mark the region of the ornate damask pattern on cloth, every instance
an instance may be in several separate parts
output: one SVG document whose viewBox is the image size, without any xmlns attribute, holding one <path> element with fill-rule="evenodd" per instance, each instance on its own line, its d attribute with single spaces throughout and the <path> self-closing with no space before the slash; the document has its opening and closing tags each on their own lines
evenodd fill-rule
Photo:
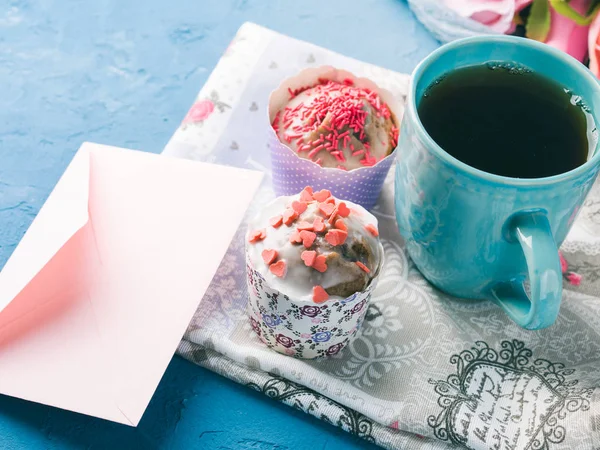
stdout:
<svg viewBox="0 0 600 450">
<path fill-rule="evenodd" d="M 600 449 L 600 194 L 600 187 L 595 187 L 563 249 L 566 264 L 564 301 L 556 324 L 543 331 L 527 331 L 516 326 L 493 303 L 452 298 L 429 286 L 407 256 L 395 223 L 391 172 L 374 213 L 377 217 L 387 260 L 358 336 L 346 349 L 331 357 L 308 362 L 272 352 L 259 340 L 246 315 L 247 301 L 243 223 L 223 260 L 184 337 L 179 354 L 262 393 L 329 422 L 386 448 L 418 449 L 466 448 L 475 450 L 500 449 Z M 306 67 L 330 64 L 370 78 L 402 99 L 407 91 L 408 77 L 350 59 L 321 48 L 286 37 L 248 23 L 243 26 L 164 152 L 170 155 L 261 170 L 269 175 L 269 155 L 267 143 L 267 97 L 280 81 Z M 273 197 L 268 176 L 247 215 L 251 216 Z"/>
</svg>

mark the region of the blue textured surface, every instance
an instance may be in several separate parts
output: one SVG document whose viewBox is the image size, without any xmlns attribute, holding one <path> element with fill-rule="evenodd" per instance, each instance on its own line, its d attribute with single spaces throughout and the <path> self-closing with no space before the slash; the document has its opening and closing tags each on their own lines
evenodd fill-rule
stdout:
<svg viewBox="0 0 600 450">
<path fill-rule="evenodd" d="M 155 152 L 160 152 L 240 25 L 248 20 L 357 58 L 400 71 L 410 71 L 419 60 L 438 45 L 415 20 L 404 2 L 397 0 L 356 0 L 256 1 L 238 0 L 163 2 L 159 0 L 136 1 L 102 0 L 93 1 L 73 0 L 0 0 L 0 267 L 3 266 L 81 143 L 86 140 Z M 363 448 L 365 444 L 341 431 L 175 357 L 139 427 L 134 429 L 31 403 L 0 396 L 0 448 L 9 450 L 59 448 L 127 449 L 144 448 L 320 449 Z"/>
</svg>

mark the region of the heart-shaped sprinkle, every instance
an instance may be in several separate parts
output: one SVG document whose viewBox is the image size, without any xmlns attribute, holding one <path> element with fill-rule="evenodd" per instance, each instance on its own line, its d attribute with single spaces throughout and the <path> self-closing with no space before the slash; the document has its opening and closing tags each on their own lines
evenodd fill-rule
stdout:
<svg viewBox="0 0 600 450">
<path fill-rule="evenodd" d="M 323 202 L 325 203 L 331 204 L 335 205 L 336 203 L 336 201 L 334 197 L 330 197 Z"/>
<path fill-rule="evenodd" d="M 317 216 L 314 220 L 313 225 L 313 231 L 317 232 L 321 232 L 325 231 L 326 228 L 325 223 L 324 223 L 322 218 L 318 217 Z"/>
<path fill-rule="evenodd" d="M 265 264 L 269 265 L 272 263 L 277 259 L 278 253 L 276 250 L 272 249 L 264 249 L 261 254 Z"/>
<path fill-rule="evenodd" d="M 285 225 L 290 226 L 298 217 L 298 213 L 292 209 L 289 208 L 284 211 L 283 216 L 283 222 Z"/>
<path fill-rule="evenodd" d="M 319 211 L 324 215 L 327 217 L 329 217 L 333 211 L 335 207 L 333 204 L 325 203 L 320 203 L 318 207 Z"/>
<path fill-rule="evenodd" d="M 253 243 L 260 241 L 266 238 L 266 232 L 263 228 L 263 230 L 259 230 L 251 231 L 249 234 L 248 242 Z"/>
<path fill-rule="evenodd" d="M 329 295 L 328 294 L 322 286 L 318 285 L 313 287 L 313 301 L 316 303 L 322 303 L 328 300 L 329 299 Z"/>
<path fill-rule="evenodd" d="M 277 228 L 281 226 L 283 222 L 283 218 L 282 215 L 278 215 L 269 219 L 269 223 L 272 227 Z"/>
<path fill-rule="evenodd" d="M 302 221 L 297 223 L 297 229 L 301 231 L 304 230 L 313 231 L 314 226 L 310 222 L 304 221 Z"/>
<path fill-rule="evenodd" d="M 282 278 L 284 277 L 286 273 L 287 265 L 285 261 L 284 260 L 280 260 L 275 263 L 274 263 L 269 266 L 269 270 L 276 276 Z"/>
<path fill-rule="evenodd" d="M 327 266 L 326 262 L 327 258 L 325 255 L 317 255 L 313 263 L 312 268 L 322 273 L 326 271 L 327 270 Z"/>
<path fill-rule="evenodd" d="M 300 215 L 301 214 L 305 211 L 306 211 L 307 207 L 308 206 L 306 202 L 293 201 L 292 204 L 292 208 L 296 213 Z"/>
<path fill-rule="evenodd" d="M 339 219 L 335 221 L 335 228 L 342 230 L 347 232 L 348 230 L 347 226 L 343 220 L 341 219 Z"/>
<path fill-rule="evenodd" d="M 303 251 L 301 255 L 301 258 L 304 262 L 306 266 L 310 267 L 313 265 L 317 255 L 316 251 Z"/>
<path fill-rule="evenodd" d="M 303 241 L 299 231 L 296 230 L 291 233 L 289 238 L 289 242 L 293 244 L 301 244 L 302 242 Z"/>
<path fill-rule="evenodd" d="M 302 242 L 303 244 L 306 248 L 310 248 L 314 242 L 316 238 L 316 234 L 314 232 L 303 230 L 305 231 L 300 231 L 300 237 L 302 238 Z"/>
<path fill-rule="evenodd" d="M 325 236 L 325 240 L 330 244 L 334 246 L 343 245 L 348 235 L 346 231 L 338 229 L 331 229 Z"/>
<path fill-rule="evenodd" d="M 367 266 L 362 263 L 363 262 L 357 261 L 354 263 L 361 269 L 368 274 L 370 271 Z"/>
<path fill-rule="evenodd" d="M 313 195 L 313 191 L 312 187 L 308 186 L 304 188 L 300 194 L 300 201 L 307 202 L 311 202 L 314 200 Z"/>
<path fill-rule="evenodd" d="M 364 228 L 368 231 L 374 236 L 376 237 L 380 235 L 379 234 L 377 227 L 373 224 L 366 224 Z"/>
<path fill-rule="evenodd" d="M 341 217 L 345 218 L 348 217 L 351 211 L 344 202 L 340 202 L 338 205 L 338 213 Z"/>
<path fill-rule="evenodd" d="M 335 223 L 336 220 L 338 215 L 338 207 L 336 206 L 334 206 L 334 208 L 332 212 L 327 220 L 330 225 Z"/>
<path fill-rule="evenodd" d="M 313 194 L 313 198 L 319 202 L 323 202 L 331 196 L 331 192 L 329 190 L 323 189 L 323 190 L 316 192 Z"/>
</svg>

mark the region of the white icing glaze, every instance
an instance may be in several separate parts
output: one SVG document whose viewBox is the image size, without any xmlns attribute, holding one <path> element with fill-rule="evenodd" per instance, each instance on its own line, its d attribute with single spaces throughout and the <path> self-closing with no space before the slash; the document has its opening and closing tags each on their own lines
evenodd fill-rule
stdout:
<svg viewBox="0 0 600 450">
<path fill-rule="evenodd" d="M 352 281 L 352 275 L 335 267 L 330 267 L 323 273 L 305 265 L 301 257 L 302 252 L 308 249 L 303 245 L 290 243 L 289 239 L 299 222 L 304 221 L 312 223 L 315 217 L 324 217 L 318 211 L 318 202 L 311 203 L 308 207 L 291 226 L 282 225 L 278 228 L 272 227 L 269 223 L 269 219 L 283 213 L 300 196 L 296 195 L 287 197 L 279 197 L 264 207 L 259 214 L 250 221 L 246 238 L 246 247 L 250 263 L 265 279 L 270 286 L 298 301 L 312 302 L 312 290 L 315 285 L 320 285 L 326 289 L 344 282 Z M 374 277 L 378 275 L 383 257 L 383 250 L 378 237 L 374 237 L 365 227 L 368 223 L 377 226 L 377 219 L 361 206 L 348 201 L 343 201 L 352 211 L 348 217 L 343 219 L 348 228 L 347 243 L 364 240 L 371 250 L 375 260 L 375 267 L 368 267 L 371 271 L 370 275 Z M 277 277 L 269 270 L 269 266 L 263 261 L 262 252 L 266 249 L 273 249 L 278 251 L 278 260 L 283 259 L 287 265 L 287 271 L 284 277 Z M 248 243 L 248 238 L 251 231 L 265 229 L 267 237 L 263 240 L 253 243 Z M 317 248 L 317 253 L 328 255 L 332 250 L 324 248 Z"/>
</svg>

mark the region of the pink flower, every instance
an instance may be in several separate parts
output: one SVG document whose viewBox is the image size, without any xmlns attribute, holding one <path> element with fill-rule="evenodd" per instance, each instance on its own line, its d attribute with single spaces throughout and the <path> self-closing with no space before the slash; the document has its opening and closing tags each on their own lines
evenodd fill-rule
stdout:
<svg viewBox="0 0 600 450">
<path fill-rule="evenodd" d="M 519 12 L 527 6 L 531 4 L 534 1 L 532 0 L 515 0 L 515 12 Z"/>
<path fill-rule="evenodd" d="M 575 286 L 579 286 L 581 282 L 582 278 L 582 276 L 576 273 L 572 273 L 572 272 L 568 274 L 566 278 L 571 284 Z"/>
<path fill-rule="evenodd" d="M 301 338 L 308 339 L 311 337 L 311 334 L 306 333 L 302 333 L 300 336 Z"/>
<path fill-rule="evenodd" d="M 561 251 L 559 251 L 559 256 L 562 274 L 566 278 L 569 283 L 575 286 L 579 286 L 582 280 L 582 276 L 576 273 L 572 272 L 568 272 L 568 264 Z"/>
<path fill-rule="evenodd" d="M 588 46 L 589 56 L 590 60 L 589 65 L 590 70 L 594 73 L 595 76 L 600 78 L 600 66 L 599 68 L 600 60 L 600 14 L 597 14 L 589 28 L 588 39 Z"/>
<path fill-rule="evenodd" d="M 201 122 L 205 120 L 211 115 L 214 110 L 214 104 L 210 99 L 205 99 L 195 103 L 190 109 L 184 119 L 182 123 L 194 123 Z"/>
<path fill-rule="evenodd" d="M 295 352 L 294 350 L 289 348 L 285 348 L 284 350 L 285 354 L 290 355 L 288 356 L 292 356 L 296 353 Z"/>
<path fill-rule="evenodd" d="M 545 43 L 561 50 L 569 54 L 578 60 L 583 61 L 587 53 L 588 41 L 588 32 L 589 26 L 578 25 L 571 19 L 560 14 L 550 5 L 550 30 L 546 38 Z M 570 7 L 581 14 L 585 14 L 589 5 L 589 0 L 571 0 L 568 5 Z"/>
<path fill-rule="evenodd" d="M 561 270 L 563 274 L 567 272 L 568 268 L 568 264 L 562 253 L 562 252 L 559 251 L 559 256 L 561 268 Z"/>
<path fill-rule="evenodd" d="M 516 13 L 529 4 L 533 0 L 442 0 L 446 7 L 451 9 L 462 17 L 469 18 L 486 26 L 498 33 L 506 33 L 512 31 L 513 27 L 513 18 Z"/>
</svg>

